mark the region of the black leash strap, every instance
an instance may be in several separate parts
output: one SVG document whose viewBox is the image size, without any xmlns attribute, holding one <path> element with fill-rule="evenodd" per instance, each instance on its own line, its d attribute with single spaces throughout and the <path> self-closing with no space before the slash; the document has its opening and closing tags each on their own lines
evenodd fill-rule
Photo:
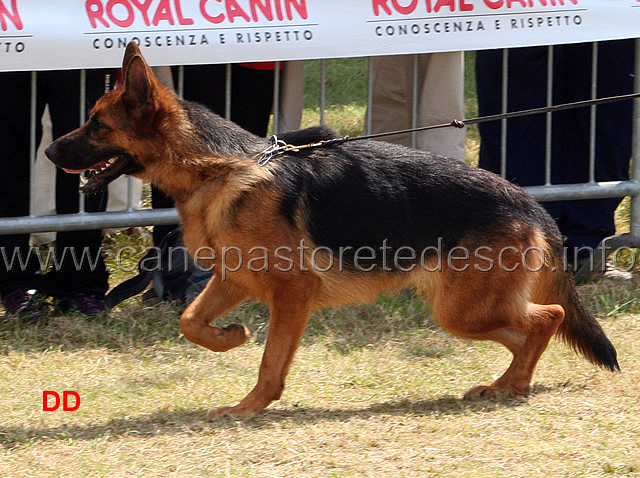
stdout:
<svg viewBox="0 0 640 478">
<path fill-rule="evenodd" d="M 395 135 L 412 133 L 448 127 L 464 128 L 465 126 L 499 120 L 516 118 L 531 115 L 555 112 L 628 100 L 640 98 L 640 93 L 635 93 L 613 96 L 549 106 L 491 115 L 464 120 L 455 119 L 449 123 L 378 133 L 353 137 L 347 136 L 298 146 L 289 144 L 279 139 L 275 135 L 271 137 L 272 145 L 252 158 L 260 165 L 264 166 L 274 157 L 287 152 L 295 152 L 305 149 L 324 147 L 342 144 L 348 141 L 353 141 L 375 139 Z"/>
<path fill-rule="evenodd" d="M 505 119 L 510 119 L 537 114 L 550 113 L 567 110 L 634 99 L 640 97 L 640 92 L 628 94 L 574 102 L 562 104 L 516 111 L 474 118 L 466 120 L 459 120 L 455 119 L 449 123 L 414 128 L 381 133 L 372 134 L 349 138 L 350 141 L 370 139 L 399 134 L 403 134 L 447 127 L 453 127 L 462 128 L 469 125 L 483 123 Z"/>
</svg>

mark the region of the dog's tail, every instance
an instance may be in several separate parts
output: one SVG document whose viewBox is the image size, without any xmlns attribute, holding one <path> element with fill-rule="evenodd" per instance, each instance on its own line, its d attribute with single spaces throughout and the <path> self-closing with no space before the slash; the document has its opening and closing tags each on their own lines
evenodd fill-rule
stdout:
<svg viewBox="0 0 640 478">
<path fill-rule="evenodd" d="M 561 261 L 557 261 L 555 269 L 549 270 L 553 285 L 551 295 L 555 296 L 550 303 L 559 303 L 565 309 L 565 316 L 556 333 L 564 342 L 591 362 L 603 368 L 613 371 L 620 371 L 615 348 L 606 335 L 600 324 L 591 312 L 589 312 L 578 296 L 573 276 L 562 267 L 558 267 Z"/>
</svg>

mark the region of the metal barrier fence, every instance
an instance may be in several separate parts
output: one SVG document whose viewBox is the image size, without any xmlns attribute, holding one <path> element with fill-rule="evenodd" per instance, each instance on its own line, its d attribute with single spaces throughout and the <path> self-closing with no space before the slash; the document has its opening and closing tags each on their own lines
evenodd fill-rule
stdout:
<svg viewBox="0 0 640 478">
<path fill-rule="evenodd" d="M 640 99 L 635 99 L 634 104 L 632 170 L 630 179 L 625 181 L 607 182 L 596 182 L 594 176 L 595 154 L 590 155 L 589 182 L 581 184 L 550 184 L 550 157 L 547 158 L 546 171 L 546 184 L 526 188 L 537 200 L 545 201 L 631 197 L 630 232 L 607 239 L 607 246 L 612 249 L 624 246 L 633 247 L 640 247 Z M 26 217 L 0 218 L 0 234 L 30 233 L 48 231 L 66 231 L 70 230 L 176 224 L 179 220 L 177 213 L 174 209 L 153 209 L 134 210 L 131 195 L 129 193 L 128 209 L 124 211 L 93 213 L 85 212 L 81 203 L 80 213 L 74 214 L 39 216 L 32 214 Z M 37 83 L 37 73 L 33 72 L 31 78 L 32 99 L 31 104 L 31 143 L 32 179 L 37 150 L 36 137 L 36 112 L 35 103 Z M 321 64 L 320 93 L 320 122 L 324 122 L 326 108 L 325 71 L 323 60 Z M 636 71 L 634 92 L 640 92 L 640 39 L 636 39 Z M 230 89 L 231 81 L 231 68 L 227 67 L 227 77 L 226 116 L 229 116 L 231 101 Z M 275 79 L 274 96 L 274 104 L 278 104 L 279 94 L 280 70 L 277 66 L 274 70 Z M 507 161 L 505 144 L 506 138 L 503 133 L 503 143 L 502 170 L 504 174 Z M 417 126 L 417 95 L 414 94 L 413 109 L 413 126 Z M 274 133 L 279 131 L 278 108 L 274 108 Z M 503 70 L 503 94 L 507 89 L 508 67 Z M 593 94 L 595 99 L 595 79 L 598 72 L 594 69 L 591 80 Z M 370 105 L 372 97 L 371 81 L 369 81 L 367 100 Z M 371 124 L 367 117 L 364 130 L 365 134 L 371 132 Z M 182 74 L 179 74 L 176 89 L 182 91 Z M 81 88 L 80 104 L 85 105 L 85 89 Z M 84 122 L 84 108 L 80 108 L 80 123 Z M 33 202 L 35 184 L 32 180 L 31 196 Z M 594 145 L 595 128 L 591 127 L 591 134 Z M 600 252 L 605 255 L 609 249 L 603 247 Z M 503 111 L 506 112 L 506 101 L 503 101 Z M 590 113 L 595 117 L 595 106 Z M 552 82 L 548 81 L 548 88 L 552 88 Z M 504 132 L 506 120 L 502 120 Z M 415 143 L 415 134 L 411 141 Z M 549 47 L 551 54 L 554 47 Z M 507 49 L 504 58 L 508 57 Z M 371 79 L 371 68 L 368 75 Z"/>
</svg>

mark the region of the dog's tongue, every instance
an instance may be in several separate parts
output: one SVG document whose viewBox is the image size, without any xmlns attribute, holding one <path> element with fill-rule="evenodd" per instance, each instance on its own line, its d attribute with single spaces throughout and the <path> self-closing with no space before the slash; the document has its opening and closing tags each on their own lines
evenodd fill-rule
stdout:
<svg viewBox="0 0 640 478">
<path fill-rule="evenodd" d="M 62 168 L 66 173 L 73 174 L 80 174 L 84 172 L 86 170 L 78 170 L 72 169 Z"/>
</svg>

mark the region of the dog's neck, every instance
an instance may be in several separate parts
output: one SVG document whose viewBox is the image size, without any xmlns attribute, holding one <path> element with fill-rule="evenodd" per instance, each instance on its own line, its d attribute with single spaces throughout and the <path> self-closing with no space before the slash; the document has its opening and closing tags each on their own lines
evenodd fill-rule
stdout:
<svg viewBox="0 0 640 478">
<path fill-rule="evenodd" d="M 158 161 L 155 166 L 146 170 L 145 177 L 154 185 L 173 198 L 176 203 L 183 203 L 203 189 L 209 190 L 230 187 L 240 192 L 248 190 L 258 182 L 270 179 L 270 168 L 263 168 L 250 159 L 244 158 L 227 158 L 183 156 L 179 158 L 173 158 L 169 161 Z"/>
<path fill-rule="evenodd" d="M 203 187 L 220 187 L 232 183 L 242 190 L 269 176 L 267 169 L 261 167 L 251 158 L 270 144 L 268 139 L 259 137 L 243 129 L 234 123 L 218 116 L 201 105 L 185 101 L 176 101 L 168 106 L 164 113 L 167 120 L 163 122 L 162 134 L 156 136 L 163 139 L 149 148 L 149 156 L 144 162 L 147 170 L 142 174 L 153 184 L 170 196 L 178 203 L 185 201 Z"/>
</svg>

